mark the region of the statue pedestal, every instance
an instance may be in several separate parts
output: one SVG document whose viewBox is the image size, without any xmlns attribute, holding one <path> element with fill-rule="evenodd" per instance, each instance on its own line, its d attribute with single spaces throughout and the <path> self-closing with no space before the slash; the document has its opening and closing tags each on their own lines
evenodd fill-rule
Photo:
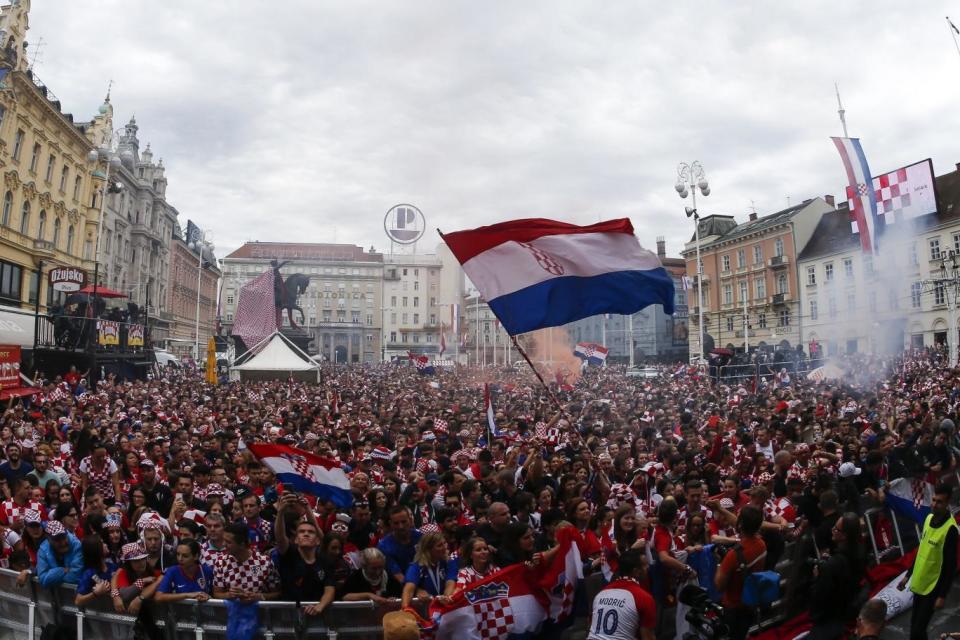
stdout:
<svg viewBox="0 0 960 640">
<path fill-rule="evenodd" d="M 279 330 L 283 336 L 289 340 L 305 353 L 309 353 L 309 345 L 313 340 L 313 336 L 302 328 L 283 327 Z"/>
</svg>

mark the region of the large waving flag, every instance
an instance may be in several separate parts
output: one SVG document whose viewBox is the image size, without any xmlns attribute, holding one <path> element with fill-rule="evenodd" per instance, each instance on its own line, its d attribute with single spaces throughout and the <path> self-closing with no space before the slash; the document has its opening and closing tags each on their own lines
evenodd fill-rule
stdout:
<svg viewBox="0 0 960 640">
<path fill-rule="evenodd" d="M 631 314 L 651 304 L 661 304 L 665 312 L 672 314 L 674 305 L 674 283 L 655 253 L 642 248 L 628 219 L 611 220 L 584 227 L 546 219 L 524 219 L 441 235 L 485 300 L 511 336 L 542 328 L 558 326 L 601 313 Z"/>
<path fill-rule="evenodd" d="M 851 220 L 855 222 L 859 231 L 863 253 L 876 253 L 879 249 L 877 241 L 879 223 L 877 205 L 872 176 L 859 140 L 858 138 L 847 138 L 833 137 L 832 139 L 841 157 L 848 179 L 847 195 L 852 207 L 850 211 Z"/>
<path fill-rule="evenodd" d="M 597 366 L 602 366 L 605 362 L 608 352 L 607 348 L 594 343 L 585 343 L 581 342 L 576 344 L 574 350 L 574 355 L 582 360 L 586 360 L 589 364 Z"/>
<path fill-rule="evenodd" d="M 897 515 L 908 518 L 921 525 L 929 514 L 933 491 L 933 485 L 922 478 L 897 478 L 889 483 L 886 493 L 886 503 Z"/>
<path fill-rule="evenodd" d="M 349 479 L 338 462 L 286 445 L 268 444 L 247 444 L 248 450 L 262 463 L 272 470 L 280 483 L 294 490 L 316 496 L 324 500 L 330 500 L 339 507 L 350 507 L 353 502 Z"/>
<path fill-rule="evenodd" d="M 232 335 L 241 337 L 245 345 L 249 349 L 273 334 L 279 328 L 280 320 L 274 300 L 274 288 L 275 280 L 273 270 L 269 269 L 261 275 L 240 288 L 238 304 L 232 330 Z"/>
<path fill-rule="evenodd" d="M 418 373 L 425 375 L 431 375 L 435 373 L 435 368 L 429 364 L 429 358 L 425 355 L 418 355 L 408 351 L 408 357 L 415 367 Z"/>
</svg>

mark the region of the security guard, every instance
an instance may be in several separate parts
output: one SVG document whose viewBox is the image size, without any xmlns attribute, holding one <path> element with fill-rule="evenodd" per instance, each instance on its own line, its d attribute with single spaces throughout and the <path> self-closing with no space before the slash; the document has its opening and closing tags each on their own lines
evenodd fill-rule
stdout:
<svg viewBox="0 0 960 640">
<path fill-rule="evenodd" d="M 957 548 L 959 527 L 950 512 L 949 501 L 952 490 L 950 486 L 942 484 L 935 488 L 931 506 L 931 514 L 926 518 L 914 565 L 897 586 L 902 591 L 910 578 L 910 589 L 914 595 L 911 623 L 910 640 L 927 640 L 927 630 L 935 609 L 942 608 L 957 569 Z"/>
</svg>

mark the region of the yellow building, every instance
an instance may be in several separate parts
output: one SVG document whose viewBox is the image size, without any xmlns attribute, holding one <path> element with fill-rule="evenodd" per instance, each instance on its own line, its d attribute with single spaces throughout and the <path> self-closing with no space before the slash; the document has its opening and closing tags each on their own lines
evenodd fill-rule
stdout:
<svg viewBox="0 0 960 640">
<path fill-rule="evenodd" d="M 104 183 L 102 175 L 88 158 L 95 141 L 112 130 L 112 109 L 108 99 L 92 122 L 77 124 L 52 93 L 28 68 L 25 37 L 28 26 L 29 0 L 19 0 L 2 8 L 0 15 L 0 173 L 4 182 L 0 186 L 0 320 L 10 320 L 0 323 L 0 344 L 18 344 L 29 349 L 33 342 L 33 317 L 24 323 L 24 312 L 32 316 L 37 303 L 42 313 L 54 298 L 45 281 L 50 269 L 59 266 L 75 266 L 85 270 L 89 281 L 93 278 L 100 191 Z M 12 331 L 18 325 L 23 331 Z"/>
</svg>

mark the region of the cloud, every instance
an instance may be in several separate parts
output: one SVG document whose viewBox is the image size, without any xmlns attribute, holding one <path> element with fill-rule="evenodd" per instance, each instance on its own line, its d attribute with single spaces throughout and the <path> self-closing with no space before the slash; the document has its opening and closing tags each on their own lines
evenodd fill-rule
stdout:
<svg viewBox="0 0 960 640">
<path fill-rule="evenodd" d="M 753 201 L 762 215 L 824 193 L 842 194 L 844 175 L 828 136 L 839 134 L 833 83 L 840 83 L 852 135 L 860 136 L 875 172 L 932 156 L 937 172 L 947 172 L 957 159 L 943 127 L 953 125 L 960 63 L 944 22 L 948 4 L 877 2 L 869 6 L 821 1 L 789 4 L 745 3 L 527 2 L 403 1 L 334 3 L 304 0 L 135 3 L 103 0 L 85 3 L 33 2 L 29 40 L 45 39 L 37 72 L 80 121 L 94 113 L 111 78 L 118 126 L 136 113 L 141 137 L 168 166 L 168 198 L 181 214 L 212 230 L 221 256 L 246 240 L 345 242 L 386 248 L 382 216 L 396 202 L 411 202 L 424 210 L 429 227 L 456 230 L 520 216 L 545 216 L 586 224 L 600 217 L 630 216 L 645 246 L 664 234 L 674 255 L 691 232 L 673 187 L 677 162 L 701 160 L 714 192 L 699 204 L 703 213 L 730 213 L 743 220 Z M 426 247 L 438 240 L 431 230 Z"/>
</svg>

